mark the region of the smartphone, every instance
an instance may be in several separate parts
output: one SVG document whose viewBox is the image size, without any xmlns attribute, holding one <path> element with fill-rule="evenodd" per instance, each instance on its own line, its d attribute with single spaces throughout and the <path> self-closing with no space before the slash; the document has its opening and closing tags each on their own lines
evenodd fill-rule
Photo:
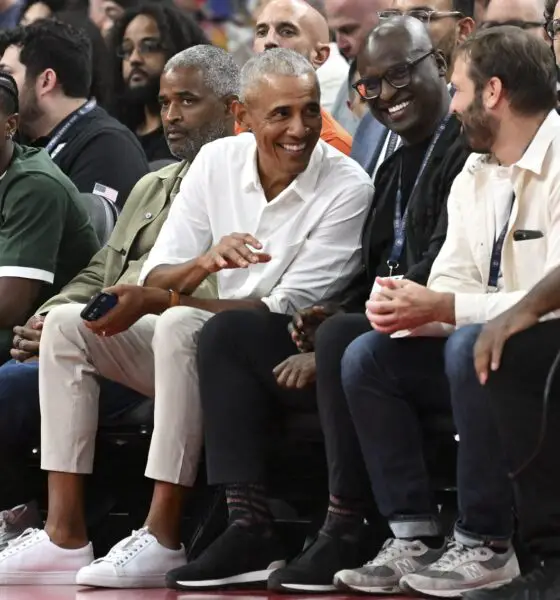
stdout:
<svg viewBox="0 0 560 600">
<path fill-rule="evenodd" d="M 88 303 L 82 311 L 80 315 L 82 319 L 92 322 L 97 320 L 106 314 L 118 304 L 118 295 L 108 293 L 100 292 L 92 297 Z"/>
</svg>

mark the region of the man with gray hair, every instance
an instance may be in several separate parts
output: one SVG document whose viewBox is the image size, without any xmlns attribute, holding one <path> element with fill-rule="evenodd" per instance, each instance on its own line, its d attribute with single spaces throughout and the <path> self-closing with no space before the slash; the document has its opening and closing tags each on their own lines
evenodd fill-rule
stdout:
<svg viewBox="0 0 560 600">
<path fill-rule="evenodd" d="M 242 228 L 236 244 L 214 250 L 214 269 L 232 269 L 218 272 L 221 300 L 213 304 L 196 302 L 219 314 L 205 316 L 206 322 L 197 337 L 197 371 L 204 422 L 207 471 L 210 485 L 225 485 L 230 527 L 196 560 L 167 574 L 167 585 L 179 589 L 205 589 L 243 583 L 264 584 L 272 570 L 283 564 L 284 554 L 266 521 L 266 499 L 262 484 L 266 476 L 259 460 L 266 453 L 259 443 L 267 436 L 269 412 L 293 407 L 293 399 L 277 383 L 272 368 L 297 350 L 287 329 L 294 311 L 342 292 L 357 269 L 362 225 L 374 190 L 369 177 L 358 164 L 320 139 L 321 113 L 317 75 L 308 60 L 291 49 L 274 48 L 253 57 L 242 70 L 240 100 L 233 105 L 237 121 L 252 131 L 206 146 L 194 163 L 198 177 L 190 179 L 190 212 L 173 211 L 144 269 L 149 284 L 167 287 L 196 283 L 200 277 L 189 263 L 174 267 L 165 266 L 180 263 L 194 254 L 183 241 L 184 222 L 200 197 L 206 200 L 212 226 L 212 214 L 228 215 Z M 232 427 L 222 441 L 232 451 L 230 456 L 216 448 L 216 424 L 224 410 Z M 230 387 L 226 396 L 203 385 L 203 373 L 206 384 L 210 376 L 227 382 Z M 300 395 L 297 399 L 298 409 L 314 412 L 315 397 Z M 257 362 L 250 359 L 241 344 L 243 338 L 259 356 Z M 236 365 L 228 364 L 227 356 L 238 354 Z M 203 214 L 197 212 L 197 220 L 203 221 Z M 254 378 L 260 381 L 255 391 Z"/>
<path fill-rule="evenodd" d="M 182 161 L 145 176 L 135 187 L 128 200 L 108 244 L 94 256 L 89 265 L 56 296 L 50 299 L 25 326 L 17 328 L 12 362 L 0 367 L 0 444 L 3 456 L 24 457 L 39 428 L 39 362 L 28 360 L 38 355 L 41 343 L 42 435 L 43 468 L 59 472 L 50 474 L 49 513 L 44 531 L 35 528 L 26 534 L 26 544 L 17 546 L 23 553 L 0 553 L 0 583 L 75 583 L 77 570 L 84 565 L 78 581 L 83 584 L 122 587 L 163 586 L 165 571 L 186 561 L 179 537 L 183 487 L 171 485 L 152 458 L 163 443 L 161 461 L 167 461 L 166 446 L 168 439 L 180 453 L 186 445 L 174 423 L 179 415 L 172 406 L 166 420 L 157 415 L 148 476 L 156 479 L 152 505 L 144 527 L 95 564 L 87 535 L 81 498 L 82 474 L 91 473 L 98 419 L 101 425 L 152 397 L 164 405 L 171 395 L 181 400 L 186 367 L 181 362 L 180 313 L 171 311 L 160 318 L 156 316 L 168 305 L 169 291 L 162 289 L 163 306 L 149 306 L 151 289 L 136 286 L 140 272 L 174 202 L 183 202 L 179 189 L 201 147 L 217 139 L 233 135 L 234 121 L 231 108 L 239 87 L 239 71 L 228 52 L 206 45 L 191 47 L 170 59 L 161 77 L 159 95 L 164 132 L 172 154 Z M 103 338 L 89 334 L 96 348 L 91 351 L 76 351 L 69 361 L 58 359 L 59 347 L 67 342 L 67 328 L 83 328 L 79 314 L 90 298 L 103 290 L 116 295 L 119 307 L 104 317 L 125 331 L 135 320 L 129 310 L 152 313 L 120 336 Z M 0 540 L 6 542 L 25 529 L 40 526 L 41 520 L 32 507 L 19 507 L 9 512 Z M 0 461 L 2 488 L 6 491 L 6 477 L 25 480 L 25 465 L 16 464 L 14 459 Z M 200 450 L 198 435 L 190 439 L 185 460 L 195 474 Z M 214 275 L 198 285 L 192 297 L 216 298 Z M 45 324 L 45 317 L 53 313 L 57 326 L 53 331 Z M 185 470 L 180 476 L 180 482 L 190 486 L 192 477 Z M 11 496 L 14 505 L 29 499 Z M 196 414 L 192 414 L 195 429 L 200 425 Z M 177 384 L 175 389 L 166 388 L 165 381 Z"/>
<path fill-rule="evenodd" d="M 114 307 L 94 321 L 82 319 L 83 304 L 67 304 L 51 309 L 45 321 L 40 345 L 41 467 L 49 472 L 49 512 L 44 530 L 29 530 L 20 542 L 0 553 L 0 583 L 67 583 L 103 587 L 163 587 L 165 572 L 186 562 L 178 528 L 187 490 L 193 486 L 197 474 L 203 435 L 197 364 L 198 337 L 204 324 L 219 315 L 246 313 L 286 326 L 293 312 L 343 288 L 358 269 L 361 228 L 372 196 L 372 182 L 356 163 L 319 140 L 321 122 L 317 78 L 311 66 L 302 56 L 287 50 L 273 50 L 249 61 L 242 72 L 241 100 L 210 94 L 212 82 L 225 84 L 228 70 L 235 71 L 222 51 L 199 50 L 210 60 L 204 70 L 185 52 L 164 74 L 159 96 L 170 144 L 185 140 L 197 119 L 223 118 L 231 112 L 254 132 L 213 141 L 201 148 L 185 176 L 165 222 L 139 276 L 138 285 L 117 285 L 104 290 Z M 156 481 L 151 509 L 143 527 L 113 548 L 106 557 L 94 562 L 83 519 L 82 497 L 83 475 L 92 472 L 99 403 L 99 377 L 104 377 L 155 398 L 154 427 L 145 475 Z M 214 276 L 220 292 L 215 296 L 193 292 L 209 285 Z"/>
<path fill-rule="evenodd" d="M 322 3 L 314 0 L 310 3 L 303 0 L 268 0 L 257 14 L 253 44 L 253 50 L 257 53 L 280 47 L 294 50 L 306 57 L 317 71 L 321 91 L 322 117 L 322 125 L 321 138 L 349 156 L 352 146 L 352 138 L 331 115 L 325 107 L 324 102 L 327 90 L 323 87 L 324 80 L 321 75 L 329 57 L 329 31 Z M 342 77 L 337 76 L 334 93 L 335 97 L 342 80 L 346 80 L 348 68 L 346 64 Z M 346 62 L 339 56 L 339 61 Z M 331 98 L 331 104 L 335 98 Z"/>
</svg>

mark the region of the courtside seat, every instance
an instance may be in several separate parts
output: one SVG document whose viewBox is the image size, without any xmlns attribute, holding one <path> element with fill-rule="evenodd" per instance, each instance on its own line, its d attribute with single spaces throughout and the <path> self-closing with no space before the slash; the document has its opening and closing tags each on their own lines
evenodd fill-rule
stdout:
<svg viewBox="0 0 560 600">
<path fill-rule="evenodd" d="M 108 199 L 100 195 L 92 193 L 81 193 L 83 199 L 90 218 L 91 222 L 101 246 L 104 246 L 108 240 L 114 228 L 118 215 L 118 211 L 116 205 Z"/>
</svg>

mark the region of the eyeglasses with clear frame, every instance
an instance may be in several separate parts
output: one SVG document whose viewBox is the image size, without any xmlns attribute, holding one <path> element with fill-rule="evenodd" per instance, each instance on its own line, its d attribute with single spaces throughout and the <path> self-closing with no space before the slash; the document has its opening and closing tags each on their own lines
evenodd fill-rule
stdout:
<svg viewBox="0 0 560 600">
<path fill-rule="evenodd" d="M 435 53 L 435 49 L 431 49 L 430 51 L 423 54 L 416 58 L 394 66 L 387 70 L 384 75 L 377 77 L 374 76 L 361 78 L 351 86 L 364 100 L 372 100 L 377 98 L 381 95 L 383 79 L 395 89 L 401 89 L 406 87 L 410 84 L 413 70 L 420 62 Z"/>
<path fill-rule="evenodd" d="M 390 9 L 377 12 L 380 20 L 388 19 L 401 16 L 407 16 L 415 18 L 428 26 L 431 21 L 439 20 L 447 18 L 461 19 L 464 18 L 464 14 L 459 11 L 442 11 L 426 9 L 411 9 L 406 11 L 402 11 L 398 9 Z"/>
</svg>

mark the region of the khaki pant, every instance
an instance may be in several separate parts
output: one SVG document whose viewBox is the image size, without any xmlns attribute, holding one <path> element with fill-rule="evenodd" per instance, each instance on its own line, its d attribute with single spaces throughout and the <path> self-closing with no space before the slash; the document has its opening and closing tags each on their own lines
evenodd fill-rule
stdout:
<svg viewBox="0 0 560 600">
<path fill-rule="evenodd" d="M 99 387 L 97 377 L 101 376 L 132 388 L 149 397 L 155 397 L 154 427 L 145 475 L 152 479 L 189 486 L 193 484 L 196 477 L 203 439 L 196 359 L 198 334 L 205 322 L 214 315 L 210 312 L 182 306 L 169 309 L 160 316 L 148 315 L 142 318 L 127 331 L 109 338 L 97 336 L 86 328 L 80 316 L 83 305 L 70 304 L 54 308 L 45 321 L 40 348 L 39 383 L 41 415 L 41 468 L 50 471 L 87 474 L 92 473 L 98 420 Z"/>
</svg>

